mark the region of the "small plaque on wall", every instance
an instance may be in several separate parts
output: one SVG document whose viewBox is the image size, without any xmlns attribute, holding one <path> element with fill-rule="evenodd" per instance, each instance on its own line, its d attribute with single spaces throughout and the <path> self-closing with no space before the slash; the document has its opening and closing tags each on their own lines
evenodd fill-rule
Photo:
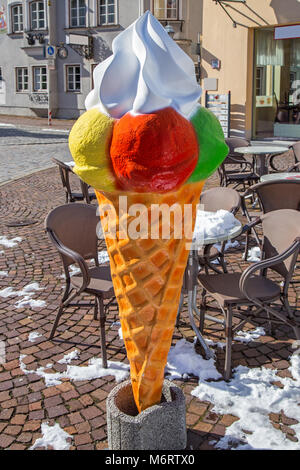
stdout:
<svg viewBox="0 0 300 470">
<path fill-rule="evenodd" d="M 218 89 L 218 79 L 216 78 L 204 78 L 203 85 L 204 89 L 208 91 L 217 91 Z"/>
</svg>

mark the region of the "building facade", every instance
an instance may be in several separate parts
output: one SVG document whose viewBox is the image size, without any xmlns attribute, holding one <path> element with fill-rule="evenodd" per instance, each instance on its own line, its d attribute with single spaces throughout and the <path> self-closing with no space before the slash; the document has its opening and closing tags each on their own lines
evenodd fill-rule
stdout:
<svg viewBox="0 0 300 470">
<path fill-rule="evenodd" d="M 227 1 L 203 0 L 202 47 L 202 71 L 203 85 L 211 93 L 224 94 L 231 90 L 231 135 L 244 136 L 255 139 L 286 138 L 300 141 L 300 0 L 265 0 Z"/>
<path fill-rule="evenodd" d="M 75 118 L 85 110 L 84 103 L 86 97 L 93 86 L 93 70 L 96 65 L 111 55 L 112 42 L 115 37 L 147 10 L 151 10 L 164 26 L 168 26 L 171 34 L 181 47 L 197 61 L 195 46 L 200 32 L 199 27 L 202 23 L 202 1 L 196 0 L 0 0 L 0 114 L 46 116 L 50 110 L 54 118 Z"/>
</svg>

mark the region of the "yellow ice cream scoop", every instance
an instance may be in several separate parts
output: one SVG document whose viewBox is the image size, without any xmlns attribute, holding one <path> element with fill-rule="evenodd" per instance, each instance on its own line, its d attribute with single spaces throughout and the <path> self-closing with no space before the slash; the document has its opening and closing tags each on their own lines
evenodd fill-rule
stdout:
<svg viewBox="0 0 300 470">
<path fill-rule="evenodd" d="M 69 148 L 75 163 L 74 171 L 80 178 L 93 187 L 108 191 L 112 191 L 116 189 L 116 180 L 111 166 L 110 153 L 110 147 L 112 136 L 114 123 L 114 119 L 102 113 L 98 109 L 94 108 L 81 115 L 74 125 L 69 136 Z"/>
</svg>

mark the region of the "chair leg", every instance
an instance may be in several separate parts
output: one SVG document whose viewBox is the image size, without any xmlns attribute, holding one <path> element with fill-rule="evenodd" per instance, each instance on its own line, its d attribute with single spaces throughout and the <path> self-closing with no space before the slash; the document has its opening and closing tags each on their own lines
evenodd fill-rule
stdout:
<svg viewBox="0 0 300 470">
<path fill-rule="evenodd" d="M 230 380 L 232 371 L 231 370 L 231 360 L 232 338 L 232 308 L 231 306 L 227 308 L 226 317 L 226 328 L 225 326 L 226 348 L 225 362 L 224 371 L 224 377 L 225 381 L 229 381 Z"/>
<path fill-rule="evenodd" d="M 63 303 L 62 303 L 59 308 L 56 318 L 51 331 L 49 338 L 50 340 L 53 339 L 54 336 L 61 316 L 62 316 L 64 306 Z"/>
<path fill-rule="evenodd" d="M 224 256 L 223 253 L 220 253 L 219 258 L 219 262 L 222 268 L 224 273 L 227 273 L 228 272 L 227 269 Z"/>
<path fill-rule="evenodd" d="M 200 312 L 199 327 L 200 332 L 203 333 L 204 327 L 205 316 L 206 306 L 206 290 L 204 289 L 203 288 L 202 292 L 200 308 Z"/>
<path fill-rule="evenodd" d="M 97 320 L 98 316 L 98 302 L 97 297 L 95 297 L 94 312 L 94 320 Z"/>
<path fill-rule="evenodd" d="M 179 325 L 180 315 L 184 300 L 184 294 L 181 292 L 179 304 L 178 309 L 176 320 L 176 322 L 175 326 L 178 327 Z"/>
<path fill-rule="evenodd" d="M 103 298 L 102 297 L 98 297 L 98 302 L 100 314 L 100 340 L 101 344 L 102 362 L 104 368 L 107 368 L 107 362 L 106 343 L 105 326 L 105 322 L 106 318 L 104 310 Z"/>
</svg>

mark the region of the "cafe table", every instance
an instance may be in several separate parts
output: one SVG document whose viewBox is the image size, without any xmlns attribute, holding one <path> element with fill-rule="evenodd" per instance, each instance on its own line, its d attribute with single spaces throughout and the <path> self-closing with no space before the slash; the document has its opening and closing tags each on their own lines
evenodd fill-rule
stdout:
<svg viewBox="0 0 300 470">
<path fill-rule="evenodd" d="M 194 238 L 189 255 L 188 260 L 187 267 L 185 271 L 180 301 L 177 318 L 177 322 L 178 322 L 184 299 L 184 295 L 188 295 L 188 313 L 191 326 L 195 332 L 196 336 L 204 351 L 206 358 L 208 359 L 212 357 L 212 352 L 206 343 L 200 331 L 195 324 L 194 313 L 200 320 L 200 312 L 196 304 L 197 302 L 198 274 L 200 269 L 199 264 L 198 251 L 202 246 L 225 242 L 233 239 L 240 235 L 242 231 L 242 223 L 235 218 L 235 225 L 231 228 L 218 235 L 206 235 L 205 233 L 203 238 L 201 238 L 201 245 L 196 241 L 197 233 L 194 231 Z M 206 314 L 206 318 L 223 324 L 224 322 Z"/>
<path fill-rule="evenodd" d="M 256 162 L 257 172 L 260 177 L 268 173 L 268 159 L 272 156 L 282 154 L 288 151 L 289 149 L 288 147 L 271 145 L 253 145 L 246 147 L 238 147 L 233 150 L 236 152 L 245 155 L 251 155 L 255 158 Z"/>
<path fill-rule="evenodd" d="M 263 182 L 267 181 L 284 180 L 290 181 L 291 180 L 299 180 L 300 182 L 300 173 L 298 172 L 290 172 L 286 173 L 282 172 L 283 173 L 277 172 L 279 173 L 272 173 L 261 176 L 260 181 Z"/>
</svg>

